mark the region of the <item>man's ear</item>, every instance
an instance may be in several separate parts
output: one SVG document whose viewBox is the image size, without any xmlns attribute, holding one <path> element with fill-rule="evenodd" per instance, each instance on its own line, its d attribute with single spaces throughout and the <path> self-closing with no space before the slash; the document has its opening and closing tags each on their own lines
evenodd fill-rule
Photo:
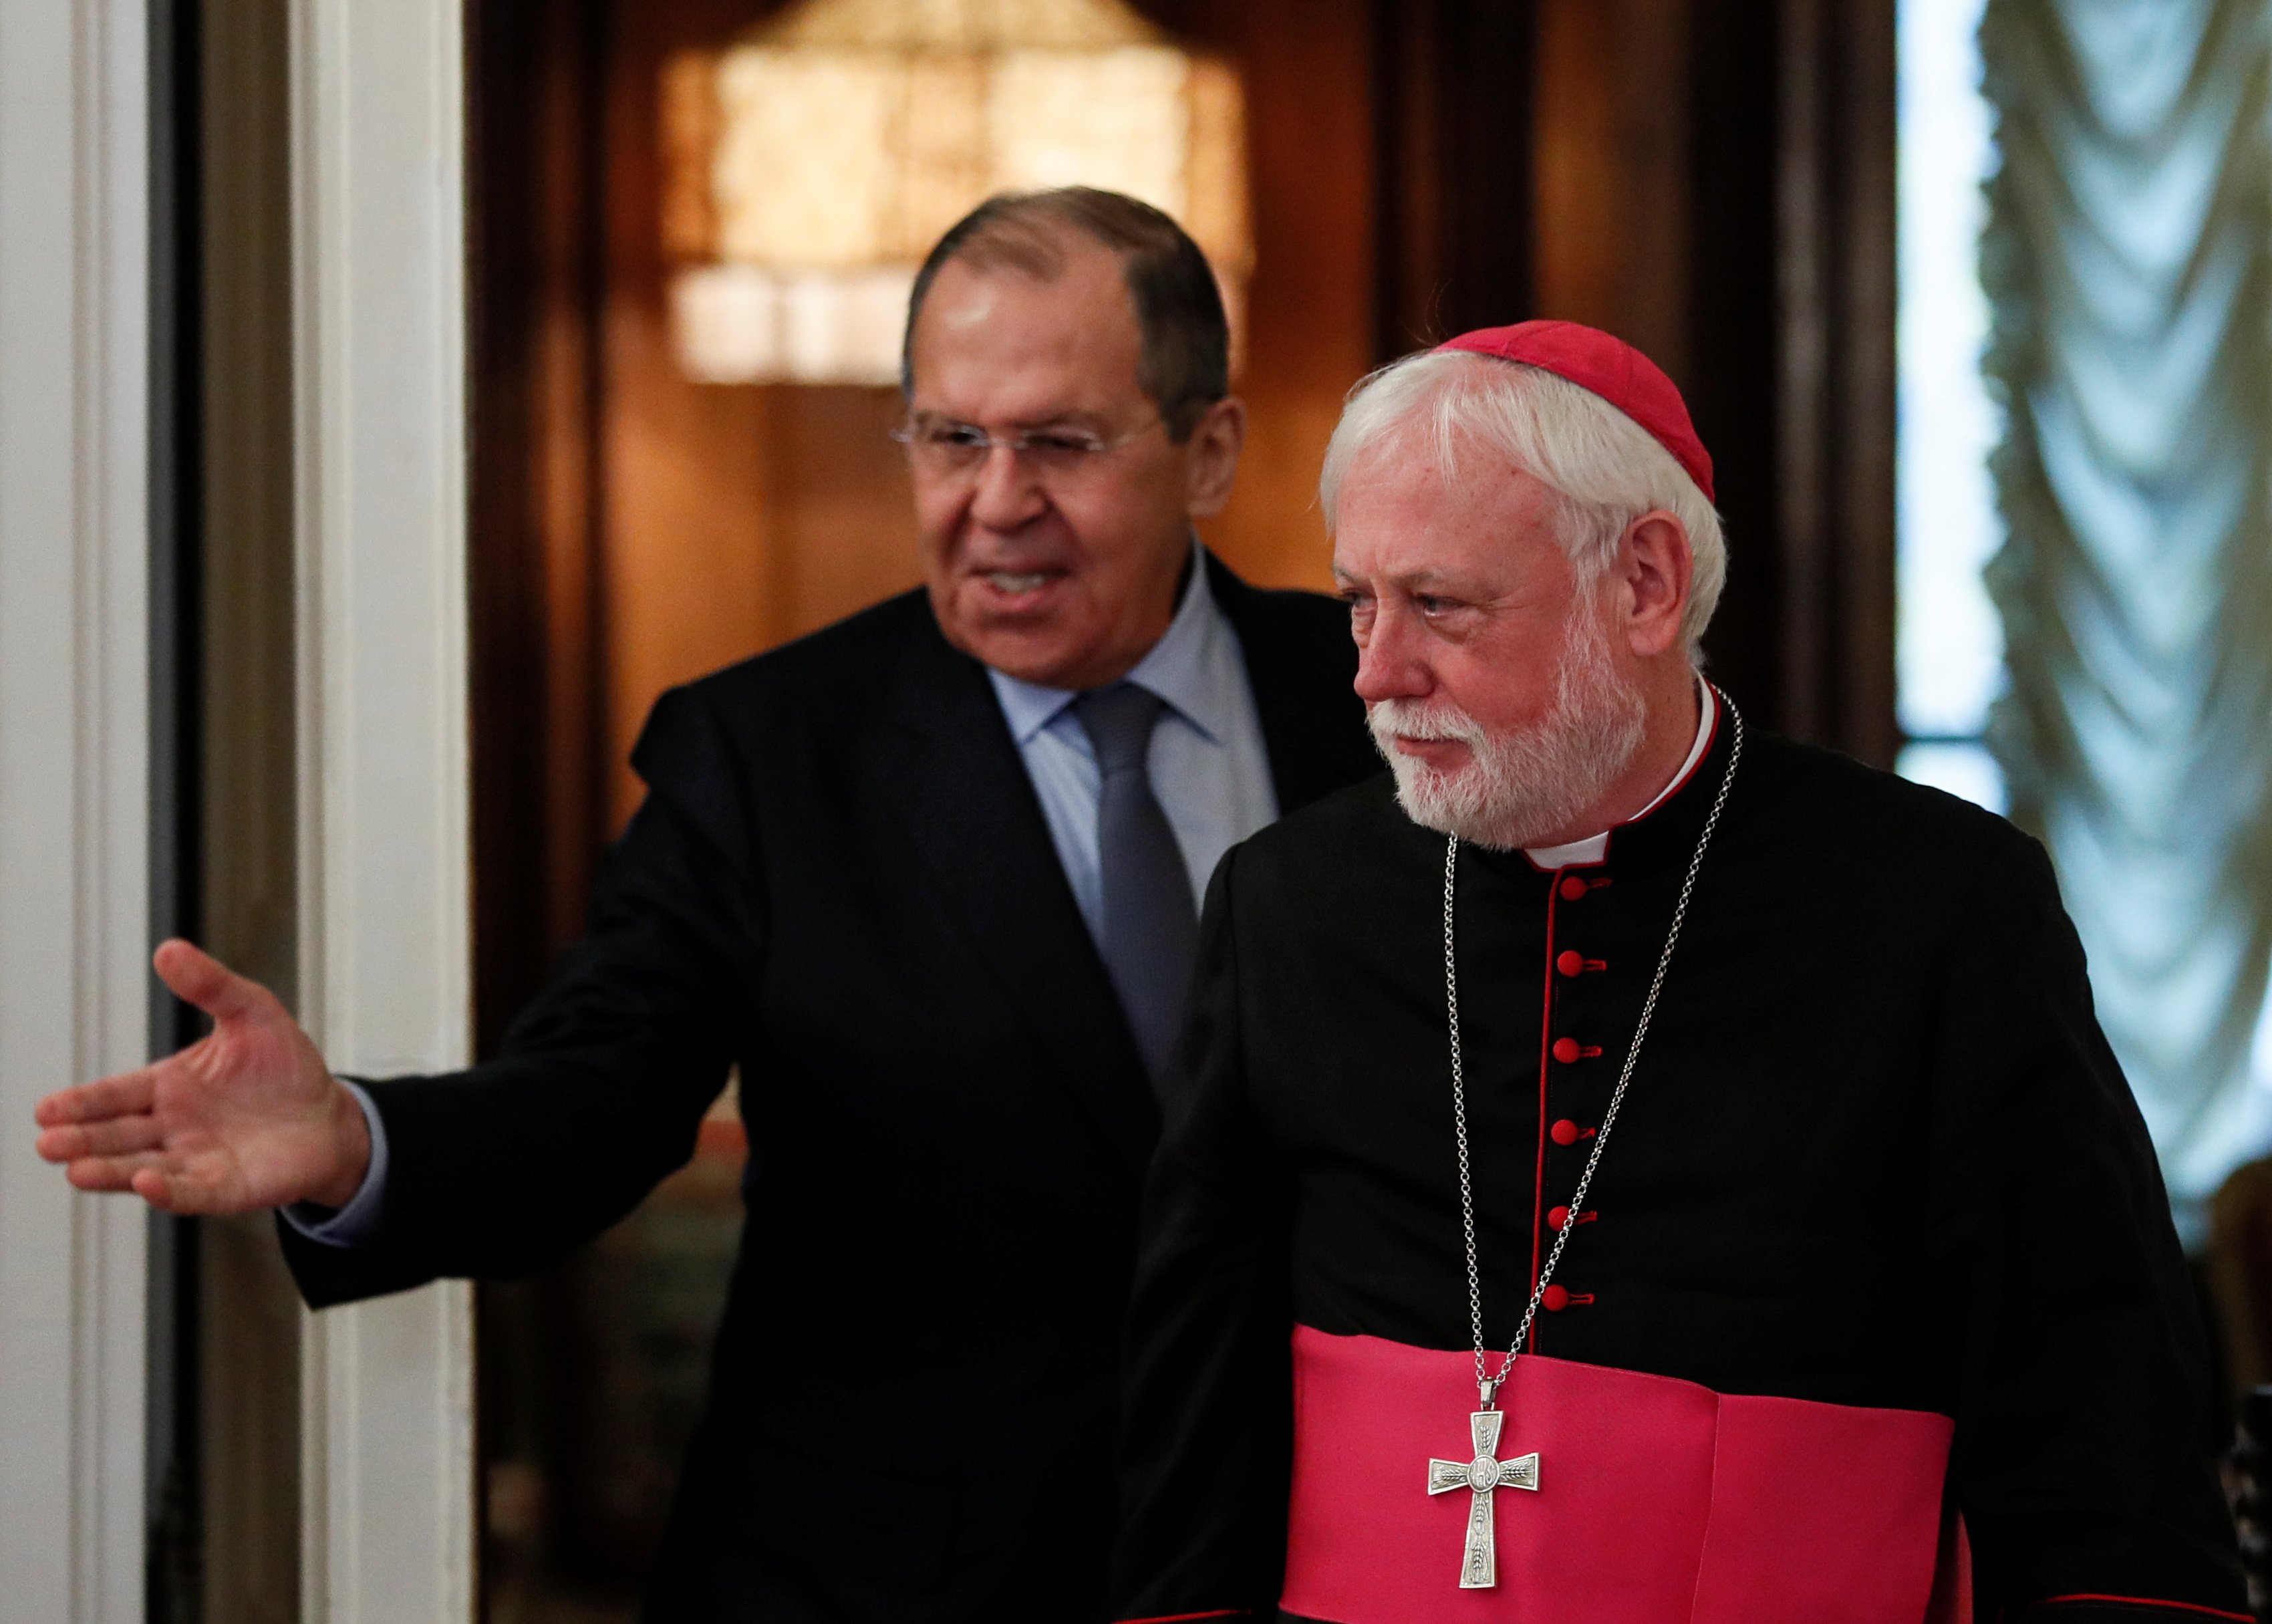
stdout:
<svg viewBox="0 0 2272 1624">
<path fill-rule="evenodd" d="M 1693 554 L 1684 524 L 1670 512 L 1659 509 L 1644 513 L 1628 526 L 1620 544 L 1618 569 L 1628 589 L 1626 632 L 1634 654 L 1645 658 L 1658 656 L 1682 645 L 1684 620 L 1693 582 Z"/>
<path fill-rule="evenodd" d="M 1244 402 L 1233 395 L 1210 404 L 1187 441 L 1186 513 L 1195 520 L 1218 515 L 1229 498 L 1247 430 L 1247 412 Z"/>
</svg>

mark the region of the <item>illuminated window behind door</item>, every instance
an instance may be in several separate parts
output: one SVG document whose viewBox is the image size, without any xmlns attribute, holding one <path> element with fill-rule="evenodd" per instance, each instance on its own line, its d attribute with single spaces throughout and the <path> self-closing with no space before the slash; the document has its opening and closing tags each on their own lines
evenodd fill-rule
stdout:
<svg viewBox="0 0 2272 1624">
<path fill-rule="evenodd" d="M 1991 311 L 1980 277 L 1986 183 L 2001 164 L 1977 47 L 1984 0 L 1898 0 L 1898 249 L 1897 698 L 1902 774 L 2007 811 L 2004 777 L 1982 741 L 1992 707 L 2007 685 L 2003 630 L 1983 576 L 2006 539 L 1988 465 L 2006 425 L 1981 374 Z M 2186 781 L 2169 730 L 2211 725 L 2165 696 L 2187 692 L 2178 681 L 2109 679 L 2168 655 L 2113 648 L 2118 614 L 2103 613 L 2078 665 L 2097 664 L 2096 715 L 2066 707 L 2096 783 L 2079 791 L 2074 774 L 2036 808 L 2089 961 L 2100 1015 L 2145 1109 L 2188 1246 L 2201 1239 L 2206 1200 L 2234 1167 L 2272 1146 L 2272 1000 L 2257 1012 L 2246 1074 L 2213 1096 L 2195 1087 L 2224 998 L 2253 998 L 2245 977 L 2215 958 L 2216 932 L 2245 930 L 2200 901 L 2202 865 L 2223 860 L 2186 816 L 2186 796 L 2218 775 Z M 2261 41 L 2210 46 L 2145 27 L 2152 7 L 2109 8 L 2094 21 L 2036 19 L 2072 43 L 2089 34 L 2102 49 L 2096 61 L 2040 58 L 2015 67 L 2007 106 L 2031 122 L 2022 153 L 2038 193 L 2051 183 L 2070 190 L 2051 217 L 2007 228 L 2013 250 L 2046 259 L 2096 306 L 2102 331 L 2143 302 L 2164 298 L 2156 255 L 2211 255 L 2171 233 L 2201 230 L 2186 189 L 2233 159 L 2182 127 L 2129 118 L 2169 138 L 2078 131 L 2060 120 L 2131 69 L 2166 90 L 2172 49 L 2206 53 L 2190 70 L 2205 85 L 2220 51 L 2240 57 L 2239 75 L 2261 72 Z M 2125 512 L 2126 474 L 2093 471 L 2052 494 L 2067 511 L 2076 530 L 2166 550 L 2171 575 L 2192 597 L 2164 590 L 2153 609 L 2211 624 L 2201 599 L 2230 587 L 2223 576 L 2183 577 L 2185 528 Z M 2186 405 L 2109 371 L 2089 381 L 2096 422 L 2141 443 L 2167 433 Z M 2183 183 L 2093 185 L 2146 150 Z M 2139 59 L 2103 49 L 2108 34 L 2134 26 Z M 2051 636 L 2077 636 L 2088 614 L 2051 615 Z M 2111 575 L 2116 593 L 2138 591 L 2135 558 Z M 2182 352 L 2184 333 L 2173 321 L 2163 342 Z M 2088 811 L 2090 792 L 2106 794 L 2109 812 Z"/>
<path fill-rule="evenodd" d="M 1906 741 L 1897 765 L 1903 775 L 1940 787 L 2000 812 L 2007 805 L 2002 775 L 1983 742 L 1989 708 L 2004 684 L 2002 629 L 1983 580 L 1983 569 L 2003 539 L 1987 462 L 2002 425 L 1979 370 L 1991 315 L 1978 275 L 1978 244 L 1986 206 L 1982 188 L 1994 164 L 1990 109 L 1981 93 L 1977 35 L 1984 0 L 1900 0 L 1898 27 L 1898 179 L 1897 709 Z"/>
</svg>

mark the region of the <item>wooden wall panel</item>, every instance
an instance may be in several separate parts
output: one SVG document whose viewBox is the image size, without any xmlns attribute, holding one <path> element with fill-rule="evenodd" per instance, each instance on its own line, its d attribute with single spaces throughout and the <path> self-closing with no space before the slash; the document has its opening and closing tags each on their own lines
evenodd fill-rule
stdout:
<svg viewBox="0 0 2272 1624">
<path fill-rule="evenodd" d="M 1473 328 L 1513 323 L 1534 314 L 1535 183 L 1533 160 L 1536 28 L 1535 0 L 1379 0 L 1373 8 L 1371 75 L 1374 92 L 1377 154 L 1375 346 L 1383 361 Z"/>
<path fill-rule="evenodd" d="M 1715 456 L 1718 500 L 1730 546 L 1729 584 L 1707 643 L 1711 672 L 1755 721 L 1790 731 L 1778 655 L 1786 611 L 1776 435 L 1784 406 L 1779 392 L 1775 172 L 1779 63 L 1773 8 L 1753 0 L 1690 0 L 1688 153 L 1682 175 L 1691 191 L 1690 253 L 1681 270 L 1688 296 L 1686 374 L 1680 378 L 1700 433 Z"/>
<path fill-rule="evenodd" d="M 645 715 L 661 692 L 777 641 L 789 628 L 768 587 L 776 569 L 768 497 L 766 400 L 759 390 L 696 386 L 679 377 L 669 355 L 660 227 L 659 79 L 664 60 L 676 49 L 720 44 L 773 8 L 729 0 L 680 0 L 669 5 L 607 0 L 604 5 L 602 341 L 597 453 L 601 462 L 599 665 L 605 721 L 599 746 L 609 834 L 637 806 L 641 790 L 627 760 Z"/>
<path fill-rule="evenodd" d="M 1603 326 L 1651 354 L 1681 386 L 1715 465 L 1730 559 L 1728 587 L 1707 643 L 1713 674 L 1759 722 L 1888 765 L 1896 742 L 1892 711 L 1893 223 L 1892 7 L 1889 0 L 1538 0 L 1536 312 Z"/>
<path fill-rule="evenodd" d="M 200 642 L 197 940 L 297 1007 L 300 873 L 296 660 L 289 11 L 283 0 L 200 8 L 196 22 L 201 216 L 198 237 L 200 363 L 197 368 Z M 194 1551 L 176 1553 L 184 1582 L 176 1616 L 277 1624 L 298 1618 L 302 1590 L 301 1306 L 265 1214 L 187 1220 L 179 1232 L 195 1283 L 176 1351 L 195 1373 L 195 1438 L 184 1453 L 198 1461 Z M 203 1036 L 204 1019 L 180 1005 L 181 1043 Z"/>
<path fill-rule="evenodd" d="M 768 643 L 814 631 L 920 582 L 921 573 L 910 483 L 901 449 L 887 437 L 901 413 L 901 395 L 894 388 L 773 387 L 763 391 L 766 503 L 772 532 L 772 566 L 766 583 Z"/>
<path fill-rule="evenodd" d="M 1835 744 L 1876 765 L 1890 767 L 1902 742 L 1895 713 L 1895 8 L 1894 0 L 1781 0 L 1778 45 L 1782 64 L 1775 222 L 1780 336 L 1779 515 L 1786 580 L 1778 668 L 1790 731 Z"/>
<path fill-rule="evenodd" d="M 602 810 L 596 453 L 599 190 L 592 166 L 600 149 L 596 72 L 601 35 L 595 0 L 482 0 L 470 10 L 471 288 L 472 478 L 468 562 L 477 632 L 473 640 L 477 1047 L 486 1053 L 579 924 L 603 818 Z"/>
<path fill-rule="evenodd" d="M 1242 369 L 1233 385 L 1252 407 L 1252 428 L 1237 490 L 1223 515 L 1204 528 L 1205 538 L 1237 569 L 1259 583 L 1328 588 L 1331 552 L 1314 500 L 1318 469 L 1344 394 L 1373 363 L 1374 157 L 1370 52 L 1371 8 L 1362 0 L 1249 0 L 1236 5 L 1162 0 L 1140 8 L 1178 34 L 1234 58 L 1246 86 L 1256 265 L 1246 303 Z"/>
<path fill-rule="evenodd" d="M 1534 313 L 1598 326 L 1634 343 L 1680 383 L 1687 375 L 1688 156 L 1687 0 L 1538 0 L 1536 168 L 1537 223 Z"/>
<path fill-rule="evenodd" d="M 602 742 L 610 832 L 622 827 L 641 796 L 627 759 L 646 713 L 663 690 L 754 653 L 786 632 L 766 587 L 772 573 L 763 395 L 755 390 L 699 389 L 680 380 L 672 366 L 661 304 L 638 288 L 610 287 L 604 332 L 607 388 L 599 447 L 605 466 L 600 583 L 603 627 L 600 655 L 608 722 Z"/>
</svg>

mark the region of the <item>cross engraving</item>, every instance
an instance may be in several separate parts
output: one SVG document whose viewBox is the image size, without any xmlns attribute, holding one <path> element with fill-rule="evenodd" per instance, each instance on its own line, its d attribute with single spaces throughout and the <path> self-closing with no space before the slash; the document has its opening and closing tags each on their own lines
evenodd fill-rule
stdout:
<svg viewBox="0 0 2272 1624">
<path fill-rule="evenodd" d="M 1473 1493 L 1459 1588 L 1487 1589 L 1496 1587 L 1493 1495 L 1499 1487 L 1537 1491 L 1539 1456 L 1535 1452 L 1503 1462 L 1495 1458 L 1505 1415 L 1496 1410 L 1471 1412 L 1470 1422 L 1474 1458 L 1467 1463 L 1430 1459 L 1427 1491 L 1431 1496 L 1465 1488 Z"/>
</svg>

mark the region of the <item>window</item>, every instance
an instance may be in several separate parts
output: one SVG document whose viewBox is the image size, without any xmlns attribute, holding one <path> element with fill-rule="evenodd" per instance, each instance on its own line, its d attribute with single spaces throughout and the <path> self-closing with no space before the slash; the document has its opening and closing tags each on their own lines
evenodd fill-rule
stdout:
<svg viewBox="0 0 2272 1624">
<path fill-rule="evenodd" d="M 1984 0 L 1901 0 L 1898 26 L 1898 165 L 1897 716 L 1906 738 L 1897 770 L 2001 812 L 2007 804 L 2002 774 L 1983 742 L 1989 708 L 2003 684 L 2003 632 L 1981 573 L 2003 538 L 1987 462 L 2002 427 L 1978 368 L 1991 315 L 1978 277 L 1977 246 L 1986 207 L 1982 188 L 1994 164 L 1990 109 L 1981 93 L 1977 36 Z"/>
</svg>

